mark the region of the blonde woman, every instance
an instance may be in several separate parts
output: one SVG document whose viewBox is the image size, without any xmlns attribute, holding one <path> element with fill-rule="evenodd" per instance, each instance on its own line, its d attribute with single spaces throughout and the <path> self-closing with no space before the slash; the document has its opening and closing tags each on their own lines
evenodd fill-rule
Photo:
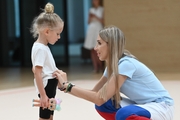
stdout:
<svg viewBox="0 0 180 120">
<path fill-rule="evenodd" d="M 39 120 L 53 120 L 53 112 L 48 109 L 49 98 L 54 98 L 56 94 L 57 85 L 58 83 L 56 79 L 53 75 L 54 74 L 52 73 L 59 69 L 57 69 L 54 59 L 48 45 L 49 44 L 53 45 L 54 44 L 60 39 L 60 35 L 63 29 L 64 23 L 60 17 L 55 13 L 54 12 L 54 7 L 51 3 L 47 3 L 45 7 L 43 12 L 33 20 L 31 31 L 33 35 L 36 40 L 33 45 L 32 47 L 31 56 L 32 64 L 32 68 L 34 75 L 34 83 L 37 90 L 38 95 L 40 98 L 40 107 L 41 105 L 39 112 Z"/>
<path fill-rule="evenodd" d="M 174 104 L 173 100 L 166 89 L 165 89 L 161 83 L 151 70 L 144 64 L 138 60 L 129 52 L 125 48 L 125 37 L 122 31 L 118 28 L 114 26 L 110 26 L 103 29 L 99 32 L 99 36 L 97 38 L 97 43 L 94 49 L 95 49 L 100 60 L 106 62 L 106 68 L 103 75 L 97 83 L 92 90 L 86 90 L 79 87 L 68 82 L 67 81 L 67 76 L 65 72 L 59 70 L 54 73 L 58 80 L 61 85 L 60 90 L 64 91 L 65 93 L 69 93 L 80 98 L 82 98 L 91 102 L 95 103 L 95 107 L 98 112 L 104 119 L 109 120 L 151 120 L 149 119 L 156 120 L 173 120 L 173 104 Z M 120 92 L 124 94 L 127 97 L 121 97 Z"/>
</svg>

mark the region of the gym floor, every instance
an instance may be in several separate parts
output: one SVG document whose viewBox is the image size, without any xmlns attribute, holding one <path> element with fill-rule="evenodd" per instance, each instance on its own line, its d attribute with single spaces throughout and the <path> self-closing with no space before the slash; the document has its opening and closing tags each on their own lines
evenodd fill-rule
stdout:
<svg viewBox="0 0 180 120">
<path fill-rule="evenodd" d="M 35 89 L 33 81 L 33 76 L 31 68 L 25 68 L 13 67 L 11 68 L 0 68 L 0 74 L 1 78 L 0 83 L 0 112 L 1 113 L 0 118 L 2 120 L 38 120 L 38 107 L 32 107 L 32 99 L 38 99 Z M 64 119 L 69 120 L 75 119 L 82 120 L 104 120 L 96 112 L 94 108 L 94 104 L 84 100 L 62 92 L 58 91 L 56 97 L 62 99 L 61 107 L 61 111 L 55 111 L 54 120 L 60 120 Z M 82 63 L 70 65 L 70 67 L 58 67 L 68 73 L 68 80 L 80 87 L 88 89 L 91 89 L 102 75 L 102 73 L 96 74 L 92 72 L 92 67 L 91 63 L 87 63 L 81 62 Z M 156 73 L 157 76 L 173 98 L 174 98 L 175 103 L 174 120 L 179 120 L 178 113 L 180 110 L 180 96 L 178 92 L 180 91 L 180 73 Z"/>
</svg>

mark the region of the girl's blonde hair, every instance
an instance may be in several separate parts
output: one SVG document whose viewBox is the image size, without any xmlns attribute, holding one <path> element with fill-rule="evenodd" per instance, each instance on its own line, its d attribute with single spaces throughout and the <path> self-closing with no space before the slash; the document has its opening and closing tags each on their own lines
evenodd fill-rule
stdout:
<svg viewBox="0 0 180 120">
<path fill-rule="evenodd" d="M 118 61 L 125 55 L 129 56 L 134 57 L 129 51 L 125 50 L 125 37 L 123 32 L 118 28 L 114 26 L 111 26 L 107 27 L 103 28 L 105 29 L 100 30 L 99 35 L 103 41 L 104 40 L 108 45 L 108 57 L 106 61 L 107 70 L 108 74 L 108 80 L 106 84 L 104 85 L 100 91 L 100 98 L 103 98 L 106 102 L 107 100 L 106 95 L 107 91 L 106 87 L 111 77 L 114 77 L 115 79 L 115 94 L 112 99 L 116 102 L 115 103 L 116 108 L 119 108 L 119 104 L 121 99 L 119 87 L 118 74 L 119 76 L 118 65 Z"/>
<path fill-rule="evenodd" d="M 38 16 L 34 18 L 32 25 L 31 30 L 30 30 L 33 35 L 34 38 L 37 38 L 39 34 L 40 31 L 44 29 L 42 28 L 48 27 L 52 29 L 56 27 L 63 27 L 64 23 L 62 19 L 55 13 L 54 12 L 54 8 L 53 4 L 49 3 L 48 2 L 45 6 L 45 8 L 44 8 L 42 13 Z"/>
</svg>

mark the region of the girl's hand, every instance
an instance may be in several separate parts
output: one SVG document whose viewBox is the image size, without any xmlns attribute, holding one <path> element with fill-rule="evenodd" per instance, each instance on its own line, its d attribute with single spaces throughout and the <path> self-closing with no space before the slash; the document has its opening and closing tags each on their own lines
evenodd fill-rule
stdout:
<svg viewBox="0 0 180 120">
<path fill-rule="evenodd" d="M 48 103 L 49 99 L 47 96 L 47 95 L 43 96 L 40 96 L 40 106 L 45 109 L 46 108 L 48 108 L 49 102 Z"/>
</svg>

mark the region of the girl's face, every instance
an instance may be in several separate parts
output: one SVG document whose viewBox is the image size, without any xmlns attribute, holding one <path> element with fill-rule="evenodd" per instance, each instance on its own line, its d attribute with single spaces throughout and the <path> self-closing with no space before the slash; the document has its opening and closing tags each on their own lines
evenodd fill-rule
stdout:
<svg viewBox="0 0 180 120">
<path fill-rule="evenodd" d="M 107 42 L 106 42 L 100 38 L 99 34 L 97 38 L 97 43 L 95 47 L 94 48 L 94 49 L 97 53 L 98 56 L 101 61 L 103 61 L 107 60 L 108 56 L 108 46 Z"/>
<path fill-rule="evenodd" d="M 60 35 L 63 29 L 61 26 L 61 28 L 49 29 L 48 36 L 47 34 L 47 39 L 48 43 L 52 45 L 56 43 L 58 40 L 59 39 L 62 37 Z"/>
</svg>

